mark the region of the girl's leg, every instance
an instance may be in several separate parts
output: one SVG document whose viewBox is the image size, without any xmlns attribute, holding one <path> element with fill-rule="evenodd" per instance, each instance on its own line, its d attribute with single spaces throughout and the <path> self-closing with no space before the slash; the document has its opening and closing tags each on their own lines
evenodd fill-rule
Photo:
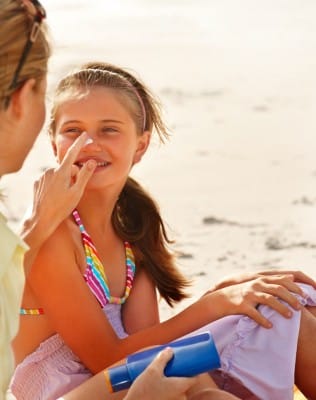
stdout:
<svg viewBox="0 0 316 400">
<path fill-rule="evenodd" d="M 238 398 L 231 394 L 218 389 L 205 389 L 200 391 L 193 395 L 193 397 L 188 397 L 188 400 L 240 400 L 240 398 Z"/>
<path fill-rule="evenodd" d="M 295 382 L 297 386 L 307 398 L 316 400 L 316 323 L 316 307 L 307 307 L 303 309 L 301 315 L 301 321 L 298 342 L 296 362 L 295 373 Z"/>
<path fill-rule="evenodd" d="M 308 307 L 304 307 L 316 317 L 316 307 L 310 307 L 306 306 Z"/>
</svg>

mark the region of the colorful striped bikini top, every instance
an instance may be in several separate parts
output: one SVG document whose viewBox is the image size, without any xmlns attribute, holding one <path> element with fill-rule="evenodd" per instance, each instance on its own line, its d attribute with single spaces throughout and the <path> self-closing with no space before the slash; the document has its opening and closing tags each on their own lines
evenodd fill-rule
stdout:
<svg viewBox="0 0 316 400">
<path fill-rule="evenodd" d="M 105 273 L 104 268 L 101 262 L 96 249 L 91 238 L 85 229 L 80 218 L 78 211 L 74 209 L 73 216 L 80 230 L 85 253 L 86 257 L 87 267 L 83 276 L 89 287 L 102 308 L 107 304 L 111 303 L 114 304 L 123 304 L 129 296 L 132 286 L 135 273 L 135 262 L 133 253 L 129 243 L 125 241 L 124 243 L 126 258 L 126 284 L 125 291 L 122 297 L 116 297 L 111 295 L 109 290 L 108 279 Z M 44 314 L 44 310 L 41 308 L 32 309 L 24 308 L 20 308 L 20 315 L 39 315 Z"/>
</svg>

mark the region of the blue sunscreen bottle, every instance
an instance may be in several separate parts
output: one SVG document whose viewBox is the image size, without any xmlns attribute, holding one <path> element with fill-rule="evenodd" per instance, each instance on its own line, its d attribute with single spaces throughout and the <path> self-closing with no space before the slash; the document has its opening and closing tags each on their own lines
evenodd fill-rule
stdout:
<svg viewBox="0 0 316 400">
<path fill-rule="evenodd" d="M 133 354 L 127 357 L 125 364 L 110 368 L 105 371 L 105 377 L 107 386 L 110 392 L 116 392 L 130 387 L 135 379 L 139 376 L 157 355 L 161 350 L 167 347 L 171 347 L 174 353 L 173 357 L 167 364 L 164 371 L 165 376 L 187 377 L 191 377 L 220 367 L 220 359 L 212 337 L 209 332 L 204 332 L 175 341 L 162 346 L 158 346 L 150 349 Z"/>
</svg>

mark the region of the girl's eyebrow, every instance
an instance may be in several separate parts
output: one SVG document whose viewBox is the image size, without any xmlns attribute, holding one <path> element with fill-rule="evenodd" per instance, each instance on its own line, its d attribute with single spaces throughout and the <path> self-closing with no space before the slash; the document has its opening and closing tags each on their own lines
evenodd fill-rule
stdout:
<svg viewBox="0 0 316 400">
<path fill-rule="evenodd" d="M 119 120 L 111 119 L 104 119 L 99 122 L 106 123 L 116 123 L 123 124 L 125 123 Z"/>
<path fill-rule="evenodd" d="M 106 123 L 114 123 L 123 124 L 125 123 L 119 120 L 113 119 L 103 119 L 97 122 Z M 62 126 L 68 125 L 66 124 L 80 123 L 84 123 L 84 121 L 76 120 L 68 120 L 64 122 L 63 121 Z"/>
<path fill-rule="evenodd" d="M 77 120 L 68 120 L 64 122 L 63 121 L 62 126 L 69 124 L 76 123 L 81 123 L 81 121 Z"/>
</svg>

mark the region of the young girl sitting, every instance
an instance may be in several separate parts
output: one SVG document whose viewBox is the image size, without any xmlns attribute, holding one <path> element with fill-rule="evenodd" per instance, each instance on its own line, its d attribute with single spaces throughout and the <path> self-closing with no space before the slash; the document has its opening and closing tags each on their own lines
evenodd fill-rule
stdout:
<svg viewBox="0 0 316 400">
<path fill-rule="evenodd" d="M 314 339 L 316 332 L 316 283 L 301 272 L 287 271 L 276 271 L 237 277 L 223 281 L 182 312 L 160 324 L 156 291 L 171 305 L 184 298 L 188 283 L 176 267 L 172 253 L 168 250 L 169 240 L 157 205 L 139 184 L 129 176 L 132 167 L 141 160 L 149 145 L 154 127 L 162 141 L 169 135 L 160 117 L 158 104 L 147 88 L 128 72 L 112 65 L 100 63 L 90 63 L 64 78 L 58 86 L 51 118 L 50 133 L 54 151 L 58 162 L 62 161 L 68 149 L 79 136 L 85 136 L 86 142 L 75 162 L 76 168 L 81 168 L 92 160 L 97 166 L 76 209 L 58 228 L 43 245 L 28 275 L 21 312 L 20 332 L 13 343 L 17 367 L 11 383 L 11 390 L 18 399 L 53 399 L 64 394 L 111 364 L 144 347 L 168 342 L 199 329 L 211 331 L 221 355 L 222 368 L 212 375 L 217 383 L 237 395 L 243 391 L 243 399 L 253 393 L 260 399 L 291 399 L 295 374 L 297 386 L 309 396 L 316 398 L 316 344 Z"/>
</svg>

